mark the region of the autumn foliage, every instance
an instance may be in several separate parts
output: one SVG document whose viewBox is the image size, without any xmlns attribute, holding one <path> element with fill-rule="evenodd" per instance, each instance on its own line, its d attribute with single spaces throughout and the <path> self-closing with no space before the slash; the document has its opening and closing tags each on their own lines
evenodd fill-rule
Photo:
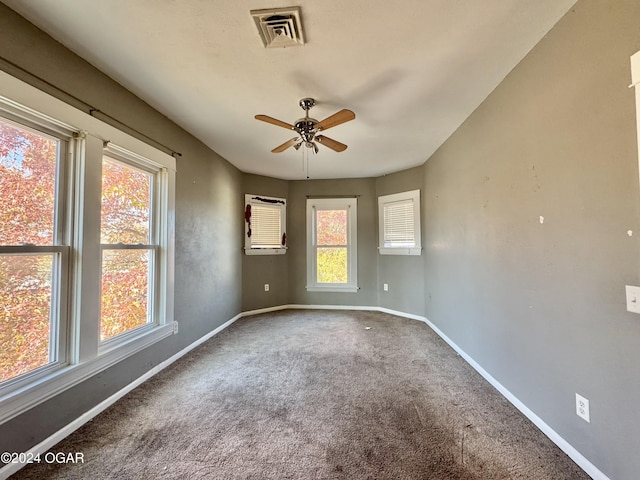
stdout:
<svg viewBox="0 0 640 480">
<path fill-rule="evenodd" d="M 94 292 L 101 297 L 100 337 L 102 341 L 145 324 L 149 318 L 149 274 L 152 268 L 155 249 L 150 245 L 152 237 L 150 225 L 152 174 L 106 158 L 103 164 L 103 176 L 101 222 L 101 242 L 103 246 L 101 292 Z M 0 120 L 0 246 L 36 245 L 45 247 L 65 243 L 55 237 L 57 172 L 59 140 Z M 55 352 L 50 334 L 55 313 L 52 308 L 57 291 L 52 281 L 61 266 L 56 252 L 22 252 L 0 254 L 0 382 L 10 379 L 56 360 L 50 352 Z"/>
<path fill-rule="evenodd" d="M 318 283 L 348 283 L 347 242 L 347 210 L 316 210 L 317 280 Z"/>
<path fill-rule="evenodd" d="M 101 341 L 146 324 L 148 320 L 149 269 L 152 268 L 152 257 L 155 251 L 151 248 L 141 249 L 121 249 L 115 250 L 104 247 L 102 263 L 101 322 L 100 327 Z M 118 162 L 106 159 L 103 161 L 102 180 L 101 244 L 146 245 L 150 244 L 151 175 L 147 173 Z"/>
<path fill-rule="evenodd" d="M 0 122 L 0 245 L 52 245 L 54 240 L 54 214 L 57 140 Z M 49 360 L 50 341 L 49 336 L 53 254 L 24 254 L 20 255 L 0 255 L 0 382 L 47 364 Z"/>
</svg>

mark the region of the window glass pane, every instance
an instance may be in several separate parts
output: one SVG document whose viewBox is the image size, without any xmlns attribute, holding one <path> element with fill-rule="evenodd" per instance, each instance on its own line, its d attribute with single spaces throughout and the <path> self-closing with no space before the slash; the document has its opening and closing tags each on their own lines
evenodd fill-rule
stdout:
<svg viewBox="0 0 640 480">
<path fill-rule="evenodd" d="M 317 283 L 348 283 L 347 247 L 335 248 L 317 247 Z"/>
<path fill-rule="evenodd" d="M 252 229 L 251 244 L 252 247 L 270 247 L 277 248 L 281 246 L 281 214 L 280 207 L 260 204 L 252 204 L 251 217 L 251 231 Z"/>
<path fill-rule="evenodd" d="M 55 196 L 58 140 L 0 120 L 0 244 L 7 245 L 33 244 L 38 245 L 52 245 L 54 240 Z"/>
<path fill-rule="evenodd" d="M 150 262 L 151 250 L 144 249 L 128 250 L 112 250 L 104 249 L 102 263 L 101 312 L 100 337 L 102 341 L 146 324 L 150 321 L 148 301 L 149 296 Z"/>
<path fill-rule="evenodd" d="M 102 198 L 101 221 L 101 243 L 106 244 L 122 243 L 127 244 L 150 244 L 150 220 L 152 175 L 148 173 L 108 158 L 104 158 L 102 166 Z"/>
<path fill-rule="evenodd" d="M 50 358 L 51 304 L 52 300 L 52 271 L 54 267 L 54 254 L 26 254 L 22 255 L 0 255 L 0 381 L 4 381 L 47 364 L 55 359 Z"/>
<path fill-rule="evenodd" d="M 347 245 L 347 210 L 317 210 L 316 215 L 316 245 Z"/>
</svg>

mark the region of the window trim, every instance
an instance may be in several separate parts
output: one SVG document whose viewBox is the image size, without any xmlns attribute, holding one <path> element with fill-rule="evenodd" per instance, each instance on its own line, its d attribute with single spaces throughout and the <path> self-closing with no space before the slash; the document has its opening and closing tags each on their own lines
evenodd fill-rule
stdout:
<svg viewBox="0 0 640 480">
<path fill-rule="evenodd" d="M 248 205 L 257 204 L 268 206 L 279 206 L 281 227 L 280 230 L 280 238 L 286 238 L 286 212 L 287 202 L 285 198 L 274 197 L 261 195 L 249 194 L 245 194 L 245 212 L 244 251 L 246 255 L 280 255 L 285 254 L 288 248 L 285 239 L 285 244 L 278 248 L 268 247 L 260 247 L 252 245 L 252 238 L 249 234 L 250 224 L 246 215 Z"/>
<path fill-rule="evenodd" d="M 421 239 L 420 198 L 420 189 L 381 196 L 378 197 L 378 214 L 379 236 L 378 250 L 380 255 L 421 255 L 422 250 Z M 384 227 L 384 208 L 387 204 L 408 200 L 412 201 L 414 206 L 413 213 L 413 221 L 415 246 L 411 247 L 399 246 L 396 247 L 384 246 L 384 240 L 385 236 Z"/>
<path fill-rule="evenodd" d="M 71 132 L 72 139 L 66 157 L 68 168 L 61 176 L 67 183 L 67 204 L 63 214 L 67 216 L 64 233 L 69 250 L 69 295 L 60 302 L 68 304 L 67 358 L 65 363 L 41 373 L 37 368 L 37 375 L 24 374 L 20 382 L 7 382 L 0 387 L 0 424 L 5 422 L 157 342 L 173 334 L 175 231 L 175 158 L 4 72 L 0 71 L 0 112 L 9 119 L 20 123 L 30 119 L 39 126 L 57 132 L 61 129 Z M 142 328 L 128 332 L 117 342 L 99 347 L 99 260 L 100 245 L 99 230 L 99 217 L 96 224 L 95 210 L 100 204 L 101 162 L 104 144 L 107 139 L 119 147 L 136 155 L 161 168 L 162 185 L 161 206 L 167 213 L 161 220 L 160 230 L 165 242 L 161 249 L 167 261 L 158 281 L 161 289 L 159 310 L 164 313 L 162 324 L 150 329 Z"/>
<path fill-rule="evenodd" d="M 357 271 L 357 197 L 346 197 L 344 198 L 308 198 L 306 208 L 306 226 L 307 246 L 306 250 L 307 264 L 307 279 L 306 290 L 312 292 L 331 292 L 356 293 L 359 289 Z M 316 246 L 316 216 L 314 212 L 318 210 L 318 206 L 322 210 L 336 210 L 347 209 L 347 256 L 348 282 L 344 284 L 329 283 L 321 284 L 317 282 Z"/>
</svg>

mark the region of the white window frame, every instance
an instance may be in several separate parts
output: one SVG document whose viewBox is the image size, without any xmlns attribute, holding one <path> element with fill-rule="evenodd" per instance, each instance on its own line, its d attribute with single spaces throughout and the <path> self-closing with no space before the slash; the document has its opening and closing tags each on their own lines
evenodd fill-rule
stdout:
<svg viewBox="0 0 640 480">
<path fill-rule="evenodd" d="M 5 122 L 46 137 L 51 137 L 59 142 L 57 157 L 53 233 L 53 241 L 51 245 L 34 245 L 28 244 L 0 245 L 0 253 L 7 255 L 29 255 L 52 254 L 51 298 L 50 313 L 50 343 L 49 347 L 51 362 L 0 383 L 1 388 L 8 390 L 17 390 L 32 382 L 38 381 L 65 365 L 68 354 L 67 341 L 69 328 L 68 309 L 68 294 L 70 245 L 68 207 L 72 192 L 68 187 L 66 175 L 68 168 L 68 153 L 73 150 L 75 142 L 73 130 L 65 124 L 24 109 L 19 105 L 0 97 L 0 119 Z"/>
<path fill-rule="evenodd" d="M 307 291 L 324 292 L 335 292 L 354 293 L 358 291 L 357 267 L 357 197 L 347 198 L 308 198 L 306 207 L 307 265 Z M 343 210 L 347 210 L 347 274 L 348 282 L 344 284 L 330 283 L 317 283 L 317 256 L 316 252 L 318 247 L 316 243 L 316 218 L 315 211 L 320 210 Z"/>
<path fill-rule="evenodd" d="M 132 337 L 138 336 L 159 326 L 167 324 L 167 312 L 165 302 L 166 296 L 162 293 L 166 291 L 167 261 L 168 224 L 166 220 L 168 216 L 167 203 L 163 200 L 167 195 L 169 189 L 167 170 L 165 166 L 110 142 L 105 142 L 102 156 L 143 171 L 152 175 L 151 194 L 150 233 L 150 243 L 146 245 L 101 244 L 101 261 L 104 250 L 122 250 L 141 249 L 150 250 L 150 266 L 151 270 L 148 298 L 148 322 L 144 325 L 102 341 L 99 347 L 101 353 L 128 341 Z"/>
<path fill-rule="evenodd" d="M 0 71 L 0 102 L 3 112 L 11 111 L 17 117 L 33 121 L 44 128 L 62 128 L 70 132 L 69 148 L 65 160 L 67 167 L 62 176 L 67 183 L 64 235 L 69 247 L 61 245 L 63 257 L 68 257 L 68 294 L 61 298 L 61 304 L 69 305 L 66 320 L 67 342 L 60 354 L 63 361 L 34 375 L 27 373 L 0 384 L 0 424 L 5 422 L 157 342 L 173 334 L 175 231 L 175 158 L 5 73 Z M 157 310 L 155 323 L 114 337 L 114 341 L 99 343 L 101 250 L 100 239 L 100 221 L 102 160 L 105 141 L 110 141 L 109 147 L 142 159 L 158 171 L 159 186 L 162 190 L 157 207 L 161 212 L 158 228 L 159 260 Z"/>
<path fill-rule="evenodd" d="M 630 57 L 632 83 L 628 86 L 631 88 L 635 87 L 636 118 L 637 137 L 638 149 L 639 155 L 640 153 L 640 50 Z M 640 156 L 639 157 L 639 165 L 640 163 Z"/>
<path fill-rule="evenodd" d="M 420 189 L 387 195 L 378 197 L 379 244 L 378 249 L 380 255 L 421 255 L 422 250 L 421 241 L 420 202 Z M 411 246 L 395 246 L 385 241 L 385 208 L 394 203 L 400 203 L 410 202 L 413 206 L 413 220 L 414 244 Z"/>
<path fill-rule="evenodd" d="M 272 208 L 278 211 L 280 216 L 280 227 L 279 242 L 280 246 L 276 247 L 272 246 L 258 245 L 252 243 L 256 227 L 254 222 L 248 221 L 245 215 L 245 243 L 244 250 L 246 255 L 278 255 L 285 254 L 287 250 L 286 239 L 284 246 L 281 239 L 286 238 L 286 199 L 261 195 L 245 194 L 245 212 L 247 212 L 247 207 L 251 206 L 253 212 L 255 206 Z"/>
</svg>

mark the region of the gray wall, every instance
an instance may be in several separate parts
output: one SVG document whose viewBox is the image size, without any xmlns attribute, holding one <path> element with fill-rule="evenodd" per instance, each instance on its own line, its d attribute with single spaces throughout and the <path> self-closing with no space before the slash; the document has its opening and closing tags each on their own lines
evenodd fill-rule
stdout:
<svg viewBox="0 0 640 480">
<path fill-rule="evenodd" d="M 640 470 L 640 420 L 637 415 L 640 398 L 640 317 L 625 310 L 625 284 L 640 284 L 639 257 L 640 248 L 638 168 L 633 90 L 628 88 L 630 81 L 629 56 L 640 49 L 640 3 L 636 0 L 582 0 L 570 11 L 425 165 L 425 282 L 426 316 L 486 370 L 611 479 L 636 479 Z M 575 414 L 575 391 L 591 401 L 591 424 L 586 423 Z"/>
<path fill-rule="evenodd" d="M 180 333 L 0 427 L 0 451 L 33 445 L 191 341 L 243 310 L 286 304 L 377 305 L 427 317 L 505 387 L 612 479 L 635 479 L 640 468 L 640 422 L 635 415 L 640 399 L 640 316 L 625 312 L 624 284 L 640 284 L 639 260 L 640 206 L 633 92 L 630 88 L 629 56 L 640 49 L 638 0 L 581 0 L 519 65 L 424 166 L 375 179 L 282 181 L 238 173 L 233 167 L 103 75 L 0 5 L 0 54 L 184 153 L 178 162 L 177 263 L 176 318 L 182 322 Z M 354 294 L 306 293 L 305 202 L 307 195 L 358 195 L 359 292 Z M 382 257 L 377 254 L 377 196 L 416 188 L 422 189 L 423 257 Z M 244 192 L 288 197 L 288 254 L 264 259 L 241 256 L 242 206 Z M 590 399 L 592 420 L 589 425 L 575 415 L 575 391 Z M 271 295 L 264 295 L 263 283 L 271 283 Z M 382 283 L 390 283 L 390 292 L 382 292 Z"/>
<path fill-rule="evenodd" d="M 194 138 L 103 74 L 4 6 L 0 3 L 0 57 L 62 89 L 148 136 L 183 154 L 177 161 L 176 213 L 175 316 L 180 323 L 180 333 L 170 337 L 52 399 L 0 426 L 0 451 L 25 451 L 149 370 L 240 312 L 242 263 L 241 251 L 238 247 L 238 232 L 242 232 L 241 199 L 243 174 Z M 39 81 L 4 62 L 0 62 L 0 68 L 71 104 L 79 105 L 44 82 Z"/>
<path fill-rule="evenodd" d="M 423 316 L 425 307 L 424 298 L 424 254 L 420 256 L 386 255 L 378 255 L 378 281 L 377 286 L 378 306 L 406 313 Z M 424 249 L 425 241 L 425 224 L 429 222 L 425 215 L 424 165 L 385 176 L 377 177 L 376 182 L 376 195 L 378 196 L 420 189 L 421 207 L 421 233 Z M 377 237 L 378 233 L 377 200 L 376 198 L 376 247 L 378 243 Z M 388 284 L 388 291 L 383 291 L 384 283 Z"/>
<path fill-rule="evenodd" d="M 288 304 L 289 300 L 288 261 L 290 254 L 290 249 L 285 255 L 243 255 L 242 262 L 242 311 L 247 311 Z M 240 201 L 239 210 L 239 216 L 244 210 L 244 193 L 276 197 L 288 199 L 287 212 L 288 215 L 290 206 L 288 197 L 289 185 L 288 181 L 250 174 L 244 174 L 243 179 L 243 190 Z M 244 238 L 245 226 L 244 221 L 238 236 L 240 248 L 244 247 Z M 264 284 L 269 284 L 269 291 L 265 293 Z M 289 230 L 287 227 L 287 244 L 290 240 Z"/>
<path fill-rule="evenodd" d="M 289 265 L 289 299 L 292 304 L 372 306 L 377 305 L 376 283 L 377 275 L 377 255 L 376 251 L 377 239 L 376 221 L 377 211 L 375 192 L 375 179 L 370 178 L 362 179 L 318 180 L 291 181 L 289 191 L 288 224 L 288 240 L 290 248 L 287 254 Z M 306 280 L 306 196 L 358 196 L 357 213 L 358 280 L 359 292 L 353 293 L 306 292 Z"/>
</svg>

